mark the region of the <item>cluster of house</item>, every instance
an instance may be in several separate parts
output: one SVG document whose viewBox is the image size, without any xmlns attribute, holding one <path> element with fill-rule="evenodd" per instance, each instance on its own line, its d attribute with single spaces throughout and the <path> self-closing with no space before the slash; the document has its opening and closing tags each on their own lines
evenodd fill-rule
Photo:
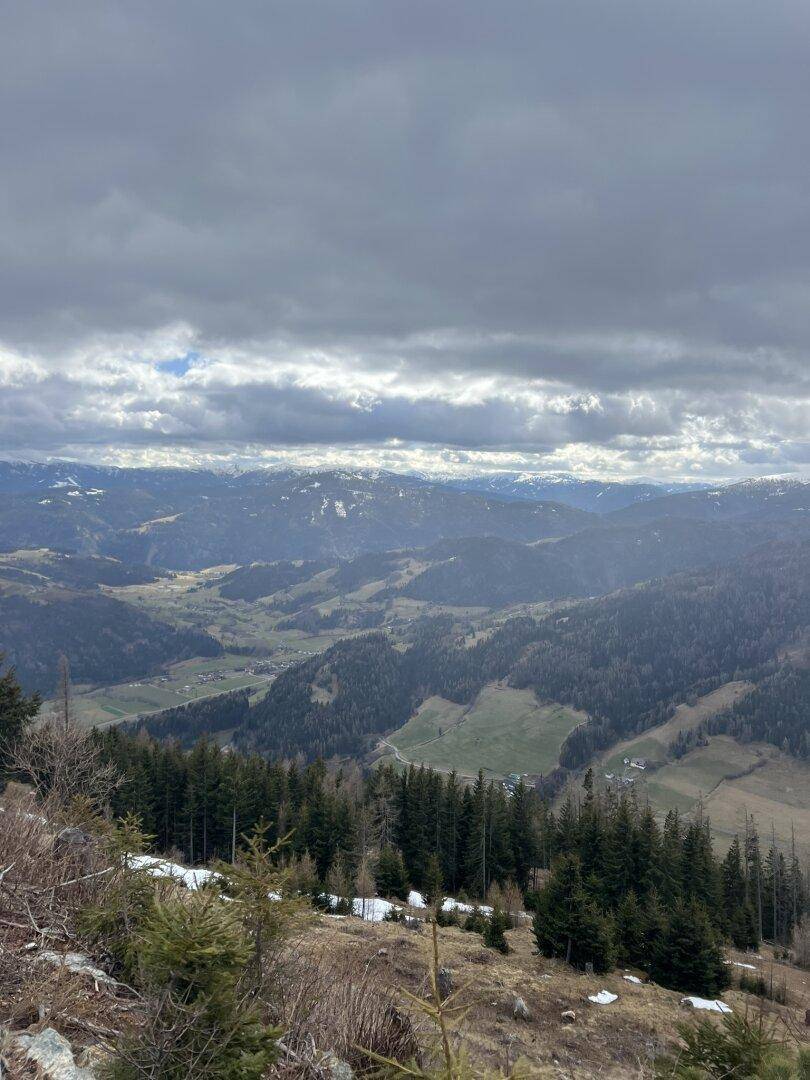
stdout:
<svg viewBox="0 0 810 1080">
<path fill-rule="evenodd" d="M 612 772 L 606 772 L 604 775 L 606 780 L 613 782 L 621 786 L 632 786 L 635 782 L 635 777 L 625 775 L 619 776 Z M 645 770 L 648 764 L 647 759 L 624 757 L 623 762 L 625 767 L 641 770 Z"/>
</svg>

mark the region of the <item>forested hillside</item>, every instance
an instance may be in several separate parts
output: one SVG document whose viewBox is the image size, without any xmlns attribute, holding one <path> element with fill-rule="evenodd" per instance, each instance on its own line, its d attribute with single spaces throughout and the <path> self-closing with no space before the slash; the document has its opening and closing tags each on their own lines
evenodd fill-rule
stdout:
<svg viewBox="0 0 810 1080">
<path fill-rule="evenodd" d="M 59 655 L 67 655 L 74 681 L 78 683 L 114 682 L 141 676 L 158 670 L 167 663 L 197 656 L 218 656 L 222 651 L 221 645 L 209 635 L 195 630 L 181 630 L 146 615 L 129 605 L 98 592 L 76 592 L 62 590 L 48 594 L 0 593 L 0 651 L 15 668 L 26 690 L 37 690 L 47 695 L 55 689 Z"/>
<path fill-rule="evenodd" d="M 116 559 L 92 556 L 86 557 L 74 554 L 45 550 L 35 551 L 17 551 L 0 555 L 0 581 L 16 582 L 34 589 L 45 588 L 53 584 L 65 585 L 77 589 L 91 589 L 101 586 L 117 587 L 150 583 L 158 580 L 160 573 L 148 567 L 122 563 Z"/>
<path fill-rule="evenodd" d="M 675 520 L 652 525 L 588 529 L 559 541 L 528 545 L 483 538 L 443 541 L 415 555 L 433 564 L 402 586 L 390 588 L 383 596 L 402 596 L 462 606 L 482 605 L 496 607 L 517 603 L 572 597 L 598 596 L 628 585 L 691 569 L 728 563 L 764 543 L 793 533 L 795 529 L 780 525 L 697 522 Z"/>
<path fill-rule="evenodd" d="M 777 659 L 778 650 L 810 624 L 810 543 L 805 541 L 762 550 L 718 571 L 678 575 L 664 581 L 583 605 L 541 622 L 539 640 L 516 666 L 511 678 L 516 686 L 532 686 L 539 695 L 571 704 L 593 716 L 590 724 L 571 733 L 562 752 L 561 763 L 568 767 L 582 764 L 596 750 L 665 718 L 671 705 L 691 693 L 702 694 L 720 683 L 746 675 L 761 677 Z"/>
<path fill-rule="evenodd" d="M 810 517 L 810 482 L 795 478 L 763 478 L 747 480 L 726 486 L 676 493 L 637 503 L 614 512 L 610 518 L 618 524 L 649 522 L 674 517 L 696 520 L 793 520 Z"/>
<path fill-rule="evenodd" d="M 720 713 L 707 724 L 707 730 L 711 733 L 725 732 L 744 742 L 755 741 L 770 742 L 796 757 L 810 759 L 810 668 L 786 664 L 772 675 L 762 680 L 754 689 L 731 708 Z"/>
<path fill-rule="evenodd" d="M 588 774 L 582 803 L 569 799 L 557 815 L 520 783 L 509 799 L 500 786 L 479 780 L 471 786 L 422 768 L 398 774 L 390 767 L 370 772 L 365 778 L 331 778 L 320 762 L 300 771 L 297 766 L 228 754 L 202 741 L 187 755 L 172 745 L 161 747 L 111 731 L 100 738 L 105 751 L 129 780 L 113 797 L 115 813 L 136 812 L 162 849 L 181 851 L 189 861 L 231 857 L 234 826 L 246 833 L 261 819 L 269 823 L 269 842 L 294 829 L 290 846 L 298 857 L 309 856 L 314 886 L 354 878 L 366 852 L 373 849 L 380 894 L 406 897 L 408 888 L 458 890 L 483 899 L 492 885 L 514 880 L 524 892 L 537 883 L 537 871 L 552 867 L 571 876 L 569 901 L 582 905 L 579 956 L 646 967 L 658 961 L 663 975 L 671 957 L 656 958 L 656 935 L 665 935 L 668 919 L 683 905 L 689 905 L 719 933 L 730 936 L 741 948 L 755 945 L 763 935 L 785 943 L 805 904 L 804 883 L 798 859 L 773 850 L 763 855 L 754 826 L 747 821 L 744 842 L 734 846 L 721 866 L 713 855 L 708 821 L 683 822 L 673 811 L 661 829 L 650 810 L 626 796 L 598 795 Z M 560 955 L 552 930 L 563 912 L 554 908 L 553 887 L 526 898 L 545 909 L 541 946 L 548 955 Z M 704 974 L 722 989 L 727 979 L 716 971 Z"/>
<path fill-rule="evenodd" d="M 433 694 L 466 705 L 489 682 L 507 678 L 513 687 L 533 689 L 540 701 L 562 702 L 586 713 L 591 721 L 572 730 L 563 746 L 560 763 L 569 768 L 582 764 L 594 751 L 664 720 L 677 703 L 741 676 L 759 681 L 774 670 L 781 649 L 803 633 L 810 621 L 810 541 L 767 546 L 721 569 L 682 574 L 569 607 L 538 621 L 528 618 L 511 619 L 469 648 L 450 616 L 421 621 L 400 648 L 380 633 L 347 640 L 280 675 L 264 699 L 249 709 L 234 736 L 239 746 L 274 755 L 326 756 L 364 753 L 378 736 L 400 727 L 422 701 Z M 782 746 L 786 732 L 772 725 L 760 729 Z M 801 743 L 788 737 L 790 752 L 801 752 Z M 218 729 L 232 726 L 212 720 Z"/>
<path fill-rule="evenodd" d="M 395 648 L 384 634 L 371 634 L 340 642 L 322 654 L 281 674 L 264 699 L 251 709 L 235 738 L 239 746 L 264 753 L 284 756 L 302 752 L 309 758 L 339 754 L 361 754 L 371 746 L 372 737 L 392 730 L 404 723 L 414 708 L 430 694 L 442 694 L 456 701 L 468 701 L 486 682 L 506 675 L 523 646 L 537 634 L 532 619 L 513 619 L 489 638 L 468 649 L 453 635 L 451 619 L 434 619 L 419 628 L 407 651 Z"/>
</svg>

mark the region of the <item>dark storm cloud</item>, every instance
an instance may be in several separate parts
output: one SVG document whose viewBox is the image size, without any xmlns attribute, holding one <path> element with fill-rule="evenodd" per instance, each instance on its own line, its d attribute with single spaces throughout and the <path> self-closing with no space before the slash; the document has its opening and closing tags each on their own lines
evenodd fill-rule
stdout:
<svg viewBox="0 0 810 1080">
<path fill-rule="evenodd" d="M 720 474 L 771 456 L 779 468 L 805 460 L 810 332 L 810 136 L 806 122 L 810 85 L 810 9 L 804 2 L 572 0 L 556 3 L 309 2 L 43 3 L 7 5 L 0 53 L 3 165 L 0 180 L 0 343 L 2 442 L 4 448 L 132 442 L 312 444 L 411 443 L 551 452 L 569 445 L 613 448 L 630 465 L 685 469 L 691 461 Z M 230 378 L 168 380 L 145 360 L 174 360 L 168 345 L 180 328 L 181 346 L 229 363 Z M 343 394 L 333 381 L 336 370 L 354 390 Z"/>
</svg>

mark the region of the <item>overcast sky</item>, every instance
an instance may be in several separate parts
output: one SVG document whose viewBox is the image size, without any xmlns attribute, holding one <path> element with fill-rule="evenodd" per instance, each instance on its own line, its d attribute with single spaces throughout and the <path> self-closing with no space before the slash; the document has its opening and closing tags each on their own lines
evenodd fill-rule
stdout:
<svg viewBox="0 0 810 1080">
<path fill-rule="evenodd" d="M 0 43 L 0 454 L 19 457 L 61 456 L 119 463 L 353 462 L 398 468 L 572 470 L 590 475 L 715 478 L 810 471 L 810 8 L 806 0 L 463 0 L 288 0 L 140 0 L 136 3 L 14 0 L 4 5 Z"/>
</svg>

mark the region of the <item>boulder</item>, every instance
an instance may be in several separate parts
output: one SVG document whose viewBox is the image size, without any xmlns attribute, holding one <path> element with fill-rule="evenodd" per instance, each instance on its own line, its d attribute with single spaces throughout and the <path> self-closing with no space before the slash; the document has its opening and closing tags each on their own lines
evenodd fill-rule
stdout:
<svg viewBox="0 0 810 1080">
<path fill-rule="evenodd" d="M 354 1080 L 355 1075 L 353 1070 L 349 1064 L 330 1051 L 322 1056 L 319 1063 L 320 1067 L 327 1073 L 331 1080 Z"/>
<path fill-rule="evenodd" d="M 95 1080 L 95 1073 L 88 1069 L 79 1067 L 75 1062 L 70 1043 L 53 1028 L 46 1028 L 36 1035 L 19 1035 L 15 1040 L 16 1046 L 22 1051 L 29 1062 L 38 1067 L 39 1074 L 48 1080 Z"/>
<path fill-rule="evenodd" d="M 574 1010 L 566 1010 L 561 1013 L 561 1020 L 563 1024 L 571 1024 L 576 1022 L 576 1014 Z"/>
<path fill-rule="evenodd" d="M 524 999 L 519 996 L 515 996 L 512 1011 L 514 1019 L 528 1021 L 531 1019 L 531 1013 Z"/>
<path fill-rule="evenodd" d="M 71 826 L 62 829 L 55 837 L 53 843 L 53 849 L 54 855 L 61 857 L 67 856 L 75 858 L 78 862 L 87 862 L 96 844 L 95 838 L 91 834 L 80 828 Z"/>
</svg>

